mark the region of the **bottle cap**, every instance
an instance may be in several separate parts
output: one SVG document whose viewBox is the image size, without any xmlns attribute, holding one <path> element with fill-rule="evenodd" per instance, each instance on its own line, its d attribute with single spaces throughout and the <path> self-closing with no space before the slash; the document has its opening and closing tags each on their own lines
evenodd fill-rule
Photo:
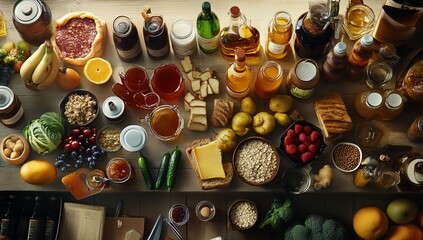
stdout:
<svg viewBox="0 0 423 240">
<path fill-rule="evenodd" d="M 139 151 L 146 145 L 147 139 L 147 134 L 146 130 L 142 127 L 137 125 L 130 125 L 125 128 L 122 131 L 120 135 L 120 140 L 122 147 L 126 150 L 130 152 L 135 152 Z"/>
<path fill-rule="evenodd" d="M 379 107 L 381 104 L 383 99 L 381 94 L 377 92 L 371 92 L 367 97 L 367 101 L 366 99 L 367 104 L 371 107 Z"/>
<path fill-rule="evenodd" d="M 13 18 L 18 22 L 24 24 L 30 24 L 35 22 L 39 19 L 41 18 L 42 11 L 42 7 L 40 2 L 39 1 L 31 0 L 24 0 L 22 1 L 17 1 L 14 6 Z"/>
<path fill-rule="evenodd" d="M 393 92 L 395 93 L 390 93 L 387 98 L 386 101 L 387 106 L 391 108 L 396 108 L 400 107 L 403 102 L 403 99 L 401 95 L 397 93 Z"/>
<path fill-rule="evenodd" d="M 113 96 L 111 96 L 106 99 L 103 103 L 102 107 L 103 113 L 106 117 L 108 120 L 115 121 L 120 120 L 120 119 L 124 113 L 125 109 L 125 105 L 123 101 L 119 97 Z"/>
<path fill-rule="evenodd" d="M 209 12 L 211 7 L 209 2 L 206 1 L 202 3 L 202 8 L 203 12 Z"/>
<path fill-rule="evenodd" d="M 347 46 L 344 42 L 340 41 L 342 42 L 337 43 L 334 48 L 335 53 L 339 55 L 345 55 L 345 54 L 347 50 Z"/>
<path fill-rule="evenodd" d="M 231 17 L 235 18 L 240 16 L 240 11 L 239 7 L 235 6 L 234 6 L 230 8 L 230 11 Z"/>
<path fill-rule="evenodd" d="M 373 37 L 369 34 L 364 35 L 361 39 L 361 43 L 366 46 L 371 46 L 373 43 Z"/>
</svg>

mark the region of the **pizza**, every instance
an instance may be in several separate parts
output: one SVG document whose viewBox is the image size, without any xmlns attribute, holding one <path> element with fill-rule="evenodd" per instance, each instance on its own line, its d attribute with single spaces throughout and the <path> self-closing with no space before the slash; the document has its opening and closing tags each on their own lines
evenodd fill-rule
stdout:
<svg viewBox="0 0 423 240">
<path fill-rule="evenodd" d="M 66 14 L 61 18 L 55 21 L 54 29 L 51 43 L 52 42 L 56 52 L 61 59 L 66 63 L 74 65 L 84 65 L 90 59 L 96 57 L 101 57 L 104 49 L 104 46 L 107 35 L 107 30 L 106 23 L 102 20 L 99 19 L 91 13 L 83 11 L 81 12 L 74 12 Z"/>
</svg>

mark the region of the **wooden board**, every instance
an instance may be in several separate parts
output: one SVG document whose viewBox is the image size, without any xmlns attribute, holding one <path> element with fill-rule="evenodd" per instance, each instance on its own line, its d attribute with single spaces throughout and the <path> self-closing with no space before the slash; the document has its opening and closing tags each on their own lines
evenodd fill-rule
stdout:
<svg viewBox="0 0 423 240">
<path fill-rule="evenodd" d="M 139 232 L 142 236 L 141 239 L 144 239 L 144 230 L 145 218 L 135 217 L 106 217 L 105 223 L 105 227 L 103 237 L 104 240 L 110 240 L 125 239 L 126 233 L 132 229 L 134 229 Z M 118 227 L 119 223 L 117 222 L 121 221 L 121 225 L 122 226 Z"/>
</svg>

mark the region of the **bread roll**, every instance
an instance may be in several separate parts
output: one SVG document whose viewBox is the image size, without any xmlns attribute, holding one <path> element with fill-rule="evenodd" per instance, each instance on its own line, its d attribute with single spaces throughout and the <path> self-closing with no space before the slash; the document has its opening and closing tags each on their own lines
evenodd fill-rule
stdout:
<svg viewBox="0 0 423 240">
<path fill-rule="evenodd" d="M 412 99 L 417 102 L 423 102 L 423 60 L 421 60 L 416 63 L 412 65 L 405 75 L 402 88 L 406 90 L 407 95 Z"/>
</svg>

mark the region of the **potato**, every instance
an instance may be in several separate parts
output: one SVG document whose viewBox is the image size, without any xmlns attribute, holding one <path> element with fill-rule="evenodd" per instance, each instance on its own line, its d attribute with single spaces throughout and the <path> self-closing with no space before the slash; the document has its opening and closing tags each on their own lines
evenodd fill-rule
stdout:
<svg viewBox="0 0 423 240">
<path fill-rule="evenodd" d="M 12 152 L 12 150 L 8 148 L 5 148 L 3 151 L 3 152 L 6 157 L 10 157 L 10 156 Z"/>
<path fill-rule="evenodd" d="M 16 143 L 13 149 L 13 151 L 20 153 L 23 151 L 24 147 L 25 146 L 21 143 Z"/>
<path fill-rule="evenodd" d="M 21 154 L 17 152 L 13 151 L 10 155 L 10 158 L 13 159 L 18 158 Z"/>
</svg>

